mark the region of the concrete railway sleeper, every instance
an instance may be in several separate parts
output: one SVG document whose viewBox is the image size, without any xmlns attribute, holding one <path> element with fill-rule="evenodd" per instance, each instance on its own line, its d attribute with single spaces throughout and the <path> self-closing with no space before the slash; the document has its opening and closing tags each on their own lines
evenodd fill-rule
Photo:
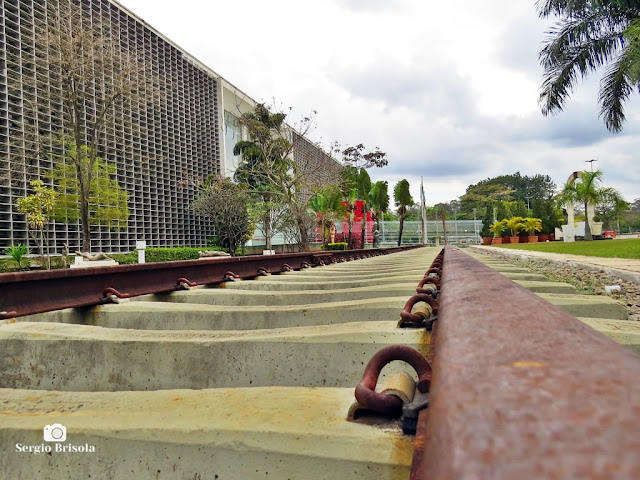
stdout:
<svg viewBox="0 0 640 480">
<path fill-rule="evenodd" d="M 33 315 L 0 321 L 0 423 L 1 479 L 19 473 L 24 478 L 147 478 L 159 479 L 336 478 L 380 479 L 437 478 L 512 478 L 588 476 L 593 465 L 633 477 L 636 437 L 629 428 L 623 440 L 615 438 L 621 419 L 627 422 L 630 409 L 638 413 L 637 391 L 626 386 L 638 357 L 596 333 L 592 326 L 631 348 L 637 346 L 638 331 L 628 329 L 619 305 L 607 298 L 580 297 L 525 271 L 490 261 L 493 270 L 449 246 L 444 251 L 422 248 L 363 258 L 366 252 L 259 258 L 246 265 L 237 261 L 204 269 L 207 262 L 156 270 L 153 290 L 135 273 L 138 283 L 118 277 L 97 279 L 90 288 L 133 297 L 123 303 L 61 309 L 69 299 L 57 300 L 59 307 L 49 312 L 17 302 L 3 310 L 30 311 Z M 607 439 L 620 448 L 615 455 L 607 448 L 609 464 L 600 456 L 590 464 L 578 451 L 573 462 L 556 456 L 552 476 L 543 446 L 554 451 L 553 400 L 542 406 L 547 424 L 528 405 L 541 399 L 559 367 L 564 376 L 583 375 L 585 363 L 575 364 L 571 334 L 580 346 L 594 341 L 600 357 L 621 367 L 595 365 L 595 384 L 570 384 L 578 392 L 599 397 L 603 384 L 628 400 L 626 407 L 614 400 L 621 416 L 615 418 L 604 401 L 587 399 L 585 408 L 599 416 Z M 48 455 L 29 454 L 22 447 L 56 446 L 43 438 L 43 428 L 58 424 L 68 430 L 65 445 L 95 447 L 91 453 L 52 452 Z M 556 410 L 573 419 L 582 438 L 594 431 L 592 422 L 581 426 L 583 405 L 571 409 L 572 392 L 561 392 Z M 528 320 L 503 309 L 510 298 L 543 313 L 545 319 Z M 572 453 L 564 430 L 572 431 L 565 418 L 560 431 L 561 447 Z M 539 463 L 525 457 L 523 444 L 530 441 Z M 542 299 L 585 317 L 582 323 Z M 357 405 L 353 388 L 364 374 L 361 386 Z M 501 447 L 513 445 L 520 458 Z M 379 404 L 391 405 L 381 418 Z M 538 333 L 532 327 L 537 321 L 545 327 Z M 591 443 L 580 438 L 582 448 L 591 449 Z M 512 407 L 513 396 L 524 405 Z M 138 270 L 123 268 L 117 274 Z M 609 380 L 603 371 L 615 373 Z"/>
<path fill-rule="evenodd" d="M 404 347 L 388 347 L 372 358 L 354 395 L 362 407 L 387 417 L 404 415 L 404 431 L 417 427 L 410 479 L 488 478 L 499 479 L 524 478 L 639 478 L 640 458 L 637 454 L 640 443 L 640 384 L 636 381 L 640 371 L 640 357 L 593 330 L 587 325 L 455 248 L 446 247 L 441 269 L 437 272 L 440 282 L 436 325 L 430 352 L 429 387 L 417 388 L 414 396 L 390 390 L 376 396 L 373 401 L 362 395 L 363 383 L 369 392 L 375 388 L 377 357 L 409 359 L 403 355 L 394 356 Z M 405 307 L 404 317 L 411 315 Z"/>
</svg>

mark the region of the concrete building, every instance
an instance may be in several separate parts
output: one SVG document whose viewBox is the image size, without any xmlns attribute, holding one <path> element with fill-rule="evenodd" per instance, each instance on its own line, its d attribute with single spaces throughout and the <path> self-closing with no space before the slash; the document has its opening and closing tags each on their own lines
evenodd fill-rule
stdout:
<svg viewBox="0 0 640 480">
<path fill-rule="evenodd" d="M 54 133 L 62 120 L 61 105 L 46 105 L 47 121 L 34 119 L 23 98 L 27 78 L 37 79 L 37 88 L 51 88 L 48 71 L 34 60 L 35 34 L 53 20 L 47 17 L 45 6 L 57 5 L 61 2 L 81 2 L 88 20 L 99 14 L 108 25 L 108 35 L 125 49 L 136 49 L 164 87 L 164 97 L 146 99 L 150 105 L 133 105 L 121 115 L 137 115 L 136 122 L 114 122 L 107 126 L 100 156 L 116 167 L 118 184 L 129 193 L 130 218 L 120 231 L 112 231 L 100 225 L 92 226 L 92 249 L 113 252 L 130 251 L 138 240 L 145 240 L 149 246 L 203 246 L 213 233 L 207 223 L 190 213 L 190 205 L 194 198 L 193 182 L 219 172 L 231 177 L 239 161 L 233 154 L 233 145 L 247 135 L 238 122 L 239 116 L 257 105 L 253 99 L 117 3 L 109 0 L 0 0 L 0 174 L 0 251 L 13 243 L 28 243 L 27 227 L 23 216 L 16 212 L 16 201 L 29 193 L 29 181 L 39 177 L 50 184 L 47 174 L 54 167 L 51 159 L 32 148 L 27 141 L 27 125 L 39 121 L 40 134 Z M 48 227 L 49 243 L 58 252 L 66 242 L 72 251 L 80 247 L 80 227 L 78 223 L 69 224 L 53 222 Z M 294 157 L 297 162 L 334 162 L 327 154 L 305 138 L 295 141 Z M 17 158 L 20 150 L 27 152 L 28 166 L 20 166 Z M 143 168 L 135 162 L 138 158 L 150 159 Z"/>
</svg>

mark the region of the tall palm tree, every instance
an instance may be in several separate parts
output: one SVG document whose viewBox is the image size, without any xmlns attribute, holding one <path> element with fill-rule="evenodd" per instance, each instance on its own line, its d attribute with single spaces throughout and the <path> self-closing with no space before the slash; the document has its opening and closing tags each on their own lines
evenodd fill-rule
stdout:
<svg viewBox="0 0 640 480">
<path fill-rule="evenodd" d="M 399 229 L 398 246 L 402 245 L 401 244 L 404 224 L 404 220 L 407 212 L 408 207 L 413 206 L 415 203 L 410 193 L 409 184 L 406 179 L 402 179 L 394 186 L 394 198 L 400 222 Z"/>
<path fill-rule="evenodd" d="M 372 185 L 370 177 L 368 173 L 364 168 L 360 168 L 357 177 L 356 190 L 358 199 L 362 201 L 362 205 L 361 212 L 362 216 L 361 223 L 361 248 L 365 248 L 366 228 L 366 220 L 367 214 L 370 209 L 370 196 Z"/>
<path fill-rule="evenodd" d="M 376 229 L 379 229 L 380 215 L 385 213 L 388 211 L 390 200 L 388 192 L 388 181 L 377 181 L 371 188 L 370 196 L 369 195 L 374 224 Z"/>
<path fill-rule="evenodd" d="M 344 218 L 347 209 L 342 205 L 342 195 L 338 188 L 334 187 L 328 187 L 317 193 L 312 196 L 309 201 L 309 207 L 315 214 L 322 234 L 323 244 L 326 248 L 328 241 L 328 237 L 331 227 L 338 218 Z"/>
<path fill-rule="evenodd" d="M 633 36 L 638 36 L 637 21 L 640 17 L 640 0 L 538 0 L 536 6 L 540 17 L 558 16 L 560 20 L 553 28 L 548 39 L 539 54 L 540 61 L 544 69 L 544 78 L 540 95 L 542 113 L 546 115 L 561 111 L 579 79 L 603 66 L 608 66 L 600 85 L 599 97 L 600 113 L 608 130 L 615 132 L 621 131 L 625 118 L 623 104 L 638 84 L 637 72 L 640 59 L 638 48 L 634 46 Z"/>
<path fill-rule="evenodd" d="M 564 203 L 571 202 L 578 202 L 584 205 L 585 213 L 585 240 L 589 241 L 593 239 L 592 237 L 587 210 L 589 204 L 594 206 L 604 201 L 620 202 L 622 198 L 618 191 L 610 187 L 601 187 L 600 183 L 603 173 L 599 169 L 593 172 L 585 171 L 581 172 L 576 180 L 572 183 L 566 185 L 559 195 L 559 199 Z"/>
<path fill-rule="evenodd" d="M 342 170 L 340 183 L 338 187 L 341 193 L 348 226 L 348 248 L 351 249 L 353 245 L 352 232 L 355 215 L 356 202 L 357 198 L 357 182 L 358 176 L 356 167 L 347 164 Z"/>
</svg>

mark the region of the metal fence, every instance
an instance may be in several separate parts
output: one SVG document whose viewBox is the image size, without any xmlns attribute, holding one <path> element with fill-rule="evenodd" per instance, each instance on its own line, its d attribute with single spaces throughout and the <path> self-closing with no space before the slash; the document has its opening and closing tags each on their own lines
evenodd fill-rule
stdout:
<svg viewBox="0 0 640 480">
<path fill-rule="evenodd" d="M 482 220 L 447 220 L 445 223 L 446 233 L 449 243 L 456 244 L 472 243 L 477 244 L 481 242 L 479 234 L 482 227 Z M 417 244 L 422 243 L 422 221 L 404 221 L 402 244 Z M 399 221 L 380 221 L 380 245 L 393 244 L 397 244 L 399 232 Z M 431 220 L 426 222 L 427 244 L 434 245 L 436 241 L 440 244 L 444 244 L 445 236 L 442 221 Z"/>
</svg>

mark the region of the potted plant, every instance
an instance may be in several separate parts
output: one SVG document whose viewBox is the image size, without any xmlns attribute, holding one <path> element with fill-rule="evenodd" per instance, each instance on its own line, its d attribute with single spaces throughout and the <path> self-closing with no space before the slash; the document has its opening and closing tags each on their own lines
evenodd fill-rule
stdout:
<svg viewBox="0 0 640 480">
<path fill-rule="evenodd" d="M 527 217 L 522 220 L 523 230 L 529 233 L 528 240 L 529 243 L 538 243 L 538 236 L 534 235 L 536 231 L 541 231 L 542 227 L 542 223 L 541 219 L 537 218 L 533 218 Z"/>
<path fill-rule="evenodd" d="M 494 239 L 493 237 L 492 244 L 501 244 L 502 240 L 501 236 L 505 229 L 505 225 L 504 221 L 495 221 L 489 228 L 490 232 L 493 233 Z"/>
<path fill-rule="evenodd" d="M 506 228 L 511 232 L 510 243 L 519 243 L 519 239 L 518 234 L 523 228 L 522 217 L 513 217 L 505 221 Z"/>
</svg>

